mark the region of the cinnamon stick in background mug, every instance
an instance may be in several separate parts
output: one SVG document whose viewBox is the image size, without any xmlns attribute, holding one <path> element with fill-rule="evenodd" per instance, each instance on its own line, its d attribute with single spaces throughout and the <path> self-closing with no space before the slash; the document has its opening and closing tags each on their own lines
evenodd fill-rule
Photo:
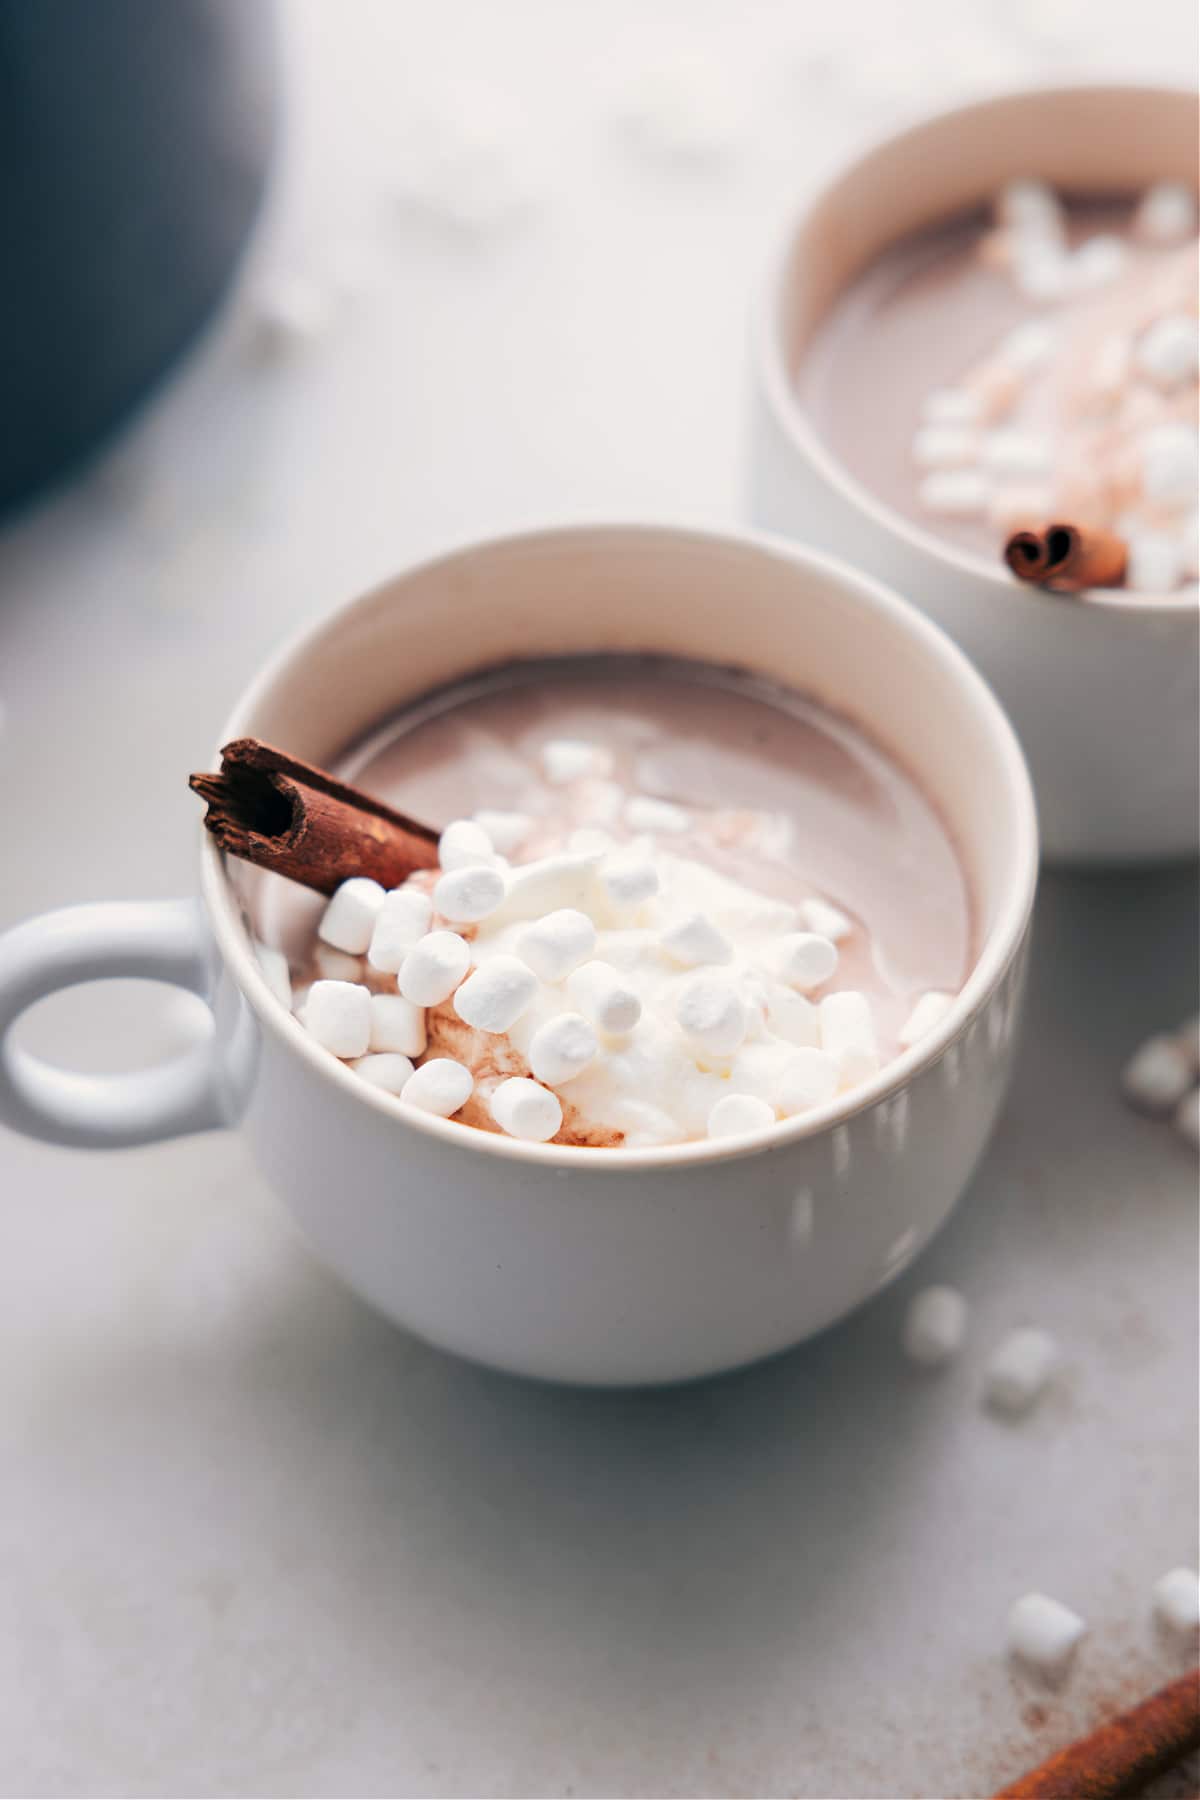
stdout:
<svg viewBox="0 0 1200 1800">
<path fill-rule="evenodd" d="M 1124 581 L 1128 559 L 1128 546 L 1122 538 L 1107 530 L 1059 522 L 1014 531 L 1005 544 L 1004 559 L 1011 572 L 1021 581 L 1071 593 L 1097 587 L 1119 586 Z"/>
</svg>

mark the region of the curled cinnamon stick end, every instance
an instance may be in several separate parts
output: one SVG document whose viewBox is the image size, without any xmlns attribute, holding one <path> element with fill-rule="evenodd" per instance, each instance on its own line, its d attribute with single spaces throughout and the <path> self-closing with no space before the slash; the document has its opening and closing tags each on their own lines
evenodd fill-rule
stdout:
<svg viewBox="0 0 1200 1800">
<path fill-rule="evenodd" d="M 1122 538 L 1107 530 L 1065 523 L 1051 523 L 1039 528 L 1029 527 L 1012 532 L 1004 547 L 1004 560 L 1017 579 L 1071 594 L 1091 587 L 1118 586 L 1124 581 L 1128 558 L 1128 546 Z"/>
<path fill-rule="evenodd" d="M 1192 1670 L 1131 1710 L 1109 1721 L 1095 1732 L 1047 1760 L 1040 1767 L 1001 1790 L 994 1800 L 1118 1800 L 1137 1794 L 1154 1777 L 1169 1770 L 1200 1746 L 1200 1670 Z"/>
<path fill-rule="evenodd" d="M 221 771 L 191 774 L 188 785 L 209 804 L 205 824 L 223 851 L 328 895 L 343 881 L 353 876 L 371 877 L 388 889 L 400 885 L 413 871 L 437 865 L 438 833 L 368 795 L 255 739 L 238 739 L 223 747 Z"/>
</svg>

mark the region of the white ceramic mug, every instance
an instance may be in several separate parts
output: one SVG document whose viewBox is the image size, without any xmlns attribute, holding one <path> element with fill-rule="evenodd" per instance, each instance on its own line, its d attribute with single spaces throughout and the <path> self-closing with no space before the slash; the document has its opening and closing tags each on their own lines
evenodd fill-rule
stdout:
<svg viewBox="0 0 1200 1800">
<path fill-rule="evenodd" d="M 1084 87 L 1023 92 L 939 114 L 875 146 L 815 195 L 789 230 L 761 292 L 753 317 L 754 421 L 751 444 L 751 512 L 756 523 L 837 552 L 896 587 L 952 634 L 978 665 L 1009 712 L 1030 761 L 1046 855 L 1062 861 L 1117 862 L 1194 854 L 1200 833 L 1197 758 L 1200 615 L 1194 593 L 1154 598 L 1101 589 L 1073 602 L 1014 581 L 1002 565 L 948 544 L 870 495 L 823 444 L 797 397 L 795 374 L 814 331 L 855 275 L 894 240 L 989 201 L 1008 179 L 1035 174 L 1067 192 L 1135 192 L 1163 178 L 1195 183 L 1197 97 L 1181 91 L 1124 87 Z"/>
<path fill-rule="evenodd" d="M 706 1374 L 781 1350 L 829 1324 L 897 1274 L 945 1219 L 984 1150 L 1007 1080 L 1038 861 L 1033 800 L 1020 748 L 994 697 L 960 652 L 908 604 L 837 563 L 768 539 L 615 525 L 538 533 L 470 548 L 406 573 L 341 609 L 289 647 L 241 699 L 220 740 L 253 734 L 326 765 L 406 702 L 461 675 L 520 658 L 596 651 L 680 654 L 765 673 L 858 721 L 919 781 L 954 835 L 973 894 L 977 963 L 943 1024 L 859 1089 L 745 1147 L 710 1141 L 636 1151 L 528 1145 L 407 1109 L 328 1056 L 274 997 L 260 971 L 244 914 L 263 878 L 202 843 L 200 901 L 76 907 L 17 927 L 0 941 L 0 1116 L 24 1132 L 74 1145 L 130 1144 L 235 1122 L 317 1252 L 383 1312 L 435 1343 L 513 1372 L 585 1383 L 659 1382 Z M 71 1075 L 36 1062 L 11 1042 L 12 1021 L 40 996 L 77 981 L 131 974 L 178 983 L 208 998 L 217 1022 L 212 1047 L 145 1074 L 101 1079 Z"/>
</svg>

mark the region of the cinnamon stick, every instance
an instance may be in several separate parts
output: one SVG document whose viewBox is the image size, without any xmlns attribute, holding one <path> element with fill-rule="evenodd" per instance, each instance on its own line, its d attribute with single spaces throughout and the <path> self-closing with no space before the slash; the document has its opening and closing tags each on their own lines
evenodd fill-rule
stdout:
<svg viewBox="0 0 1200 1800">
<path fill-rule="evenodd" d="M 348 877 L 367 876 L 392 889 L 416 870 L 437 866 L 438 833 L 368 795 L 256 739 L 238 739 L 223 747 L 221 771 L 191 774 L 188 785 L 208 803 L 205 824 L 223 851 L 329 895 Z"/>
<path fill-rule="evenodd" d="M 1200 1746 L 1200 1670 L 1192 1670 L 1137 1706 L 1047 1760 L 1041 1766 L 1000 1791 L 994 1800 L 1118 1800 L 1137 1794 L 1154 1776 L 1166 1772 Z"/>
<path fill-rule="evenodd" d="M 1107 530 L 1060 522 L 1013 531 L 1005 544 L 1004 557 L 1009 569 L 1022 581 L 1071 593 L 1094 587 L 1121 585 L 1125 578 L 1129 550 L 1125 540 Z"/>
</svg>

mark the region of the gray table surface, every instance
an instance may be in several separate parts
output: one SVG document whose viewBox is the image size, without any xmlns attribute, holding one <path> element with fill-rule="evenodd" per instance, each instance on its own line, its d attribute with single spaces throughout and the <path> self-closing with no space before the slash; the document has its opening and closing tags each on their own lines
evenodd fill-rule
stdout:
<svg viewBox="0 0 1200 1800">
<path fill-rule="evenodd" d="M 1166 1567 L 1196 1561 L 1196 1160 L 1169 1130 L 1126 1112 L 1114 1084 L 1131 1046 L 1196 1005 L 1195 870 L 1044 880 L 1023 1057 L 993 1152 L 951 1224 L 902 1283 L 823 1338 L 765 1366 L 677 1391 L 597 1395 L 523 1385 L 450 1360 L 380 1322 L 307 1257 L 236 1137 L 217 1134 L 138 1152 L 84 1155 L 0 1137 L 0 1788 L 5 1794 L 980 1795 L 1184 1665 L 1149 1624 L 1148 1590 Z M 851 4 L 818 19 L 783 5 L 340 4 L 285 9 L 293 104 L 281 174 L 246 288 L 265 270 L 322 271 L 366 251 L 370 288 L 308 352 L 267 368 L 248 361 L 246 300 L 235 300 L 154 407 L 95 469 L 0 534 L 0 923 L 67 901 L 188 891 L 197 839 L 183 774 L 207 759 L 226 708 L 278 636 L 409 559 L 471 535 L 569 517 L 738 517 L 745 297 L 782 205 L 858 137 L 923 99 L 1065 70 L 1178 75 L 1196 62 L 1188 8 L 1174 4 L 909 5 L 900 46 L 891 9 Z M 407 96 L 465 80 L 516 94 L 539 178 L 525 218 L 471 235 L 397 207 L 387 193 Z M 705 78 L 749 119 L 708 165 L 661 163 L 620 135 L 615 117 L 639 70 L 683 29 Z M 129 1065 L 195 1031 L 188 1008 L 127 984 L 57 999 L 28 1022 L 27 1040 L 83 1066 Z M 1006 1607 L 1032 1586 L 1061 1597 L 1092 1626 L 1071 1683 L 1054 1696 L 1013 1675 L 1002 1654 Z M 1064 1345 L 1063 1377 L 1032 1418 L 1006 1426 L 978 1406 L 981 1364 L 998 1336 L 1022 1321 L 1048 1325 Z M 973 1304 L 968 1351 L 945 1375 L 923 1379 L 896 1352 L 905 1296 L 936 1277 L 961 1285 Z M 1160 1783 L 1159 1796 L 1190 1792 L 1195 1771 Z"/>
</svg>

